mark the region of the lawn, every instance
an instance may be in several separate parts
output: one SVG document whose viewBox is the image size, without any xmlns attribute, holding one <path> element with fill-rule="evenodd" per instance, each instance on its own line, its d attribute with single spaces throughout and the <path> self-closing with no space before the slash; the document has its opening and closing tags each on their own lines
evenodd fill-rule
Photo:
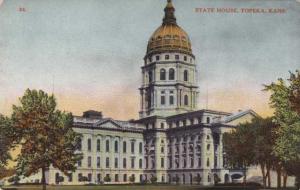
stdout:
<svg viewBox="0 0 300 190">
<path fill-rule="evenodd" d="M 171 185 L 142 185 L 144 186 L 138 185 L 103 185 L 101 186 L 47 186 L 47 190 L 253 190 L 256 188 L 250 187 L 235 187 L 231 186 L 225 187 L 203 187 L 197 186 Z M 25 185 L 21 186 L 10 186 L 3 188 L 5 189 L 18 190 L 40 190 L 43 188 L 40 186 Z"/>
</svg>

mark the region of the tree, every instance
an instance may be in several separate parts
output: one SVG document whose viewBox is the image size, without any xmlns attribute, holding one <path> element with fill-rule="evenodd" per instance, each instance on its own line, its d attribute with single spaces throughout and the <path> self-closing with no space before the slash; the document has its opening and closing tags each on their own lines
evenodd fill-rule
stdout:
<svg viewBox="0 0 300 190">
<path fill-rule="evenodd" d="M 202 179 L 200 176 L 201 175 L 198 175 L 194 177 L 194 181 L 196 181 L 198 185 L 199 185 Z"/>
<path fill-rule="evenodd" d="M 0 168 L 1 168 L 7 165 L 7 161 L 11 159 L 11 156 L 9 152 L 13 147 L 13 141 L 12 134 L 11 121 L 9 118 L 4 116 L 0 114 Z"/>
<path fill-rule="evenodd" d="M 157 182 L 157 177 L 156 176 L 152 176 L 150 179 L 151 183 L 153 184 Z"/>
<path fill-rule="evenodd" d="M 229 165 L 234 168 L 238 168 L 243 169 L 244 173 L 244 183 L 246 183 L 246 172 L 248 167 L 255 163 L 253 150 L 254 148 L 254 141 L 255 137 L 254 130 L 251 126 L 252 126 L 251 123 L 247 122 L 248 123 L 241 124 L 235 129 L 237 130 L 232 131 L 229 133 L 225 133 L 223 138 L 224 150 L 226 154 L 226 158 Z"/>
<path fill-rule="evenodd" d="M 132 175 L 129 177 L 129 181 L 132 183 L 136 182 L 135 181 L 135 177 L 136 176 Z"/>
<path fill-rule="evenodd" d="M 294 73 L 290 73 L 290 77 L 289 82 L 290 80 L 290 86 L 289 101 L 291 102 L 291 106 L 294 111 L 298 112 L 299 115 L 300 113 L 300 72 L 297 70 L 295 74 Z"/>
<path fill-rule="evenodd" d="M 265 91 L 271 92 L 270 101 L 270 105 L 274 110 L 274 120 L 279 126 L 276 132 L 278 136 L 276 140 L 275 145 L 273 151 L 279 158 L 283 162 L 283 166 L 286 168 L 286 172 L 291 175 L 295 175 L 298 181 L 300 181 L 300 173 L 298 169 L 300 168 L 300 115 L 299 111 L 300 81 L 299 71 L 296 71 L 296 73 L 290 73 L 290 78 L 286 81 L 281 78 L 274 82 L 269 85 L 265 85 Z"/>
<path fill-rule="evenodd" d="M 21 146 L 21 152 L 17 159 L 17 171 L 22 175 L 27 176 L 42 171 L 42 179 L 43 189 L 46 189 L 45 171 L 51 166 L 60 170 L 67 175 L 70 171 L 74 171 L 76 169 L 75 165 L 83 156 L 74 152 L 80 139 L 80 135 L 74 132 L 72 128 L 73 118 L 71 113 L 63 112 L 56 109 L 56 101 L 53 95 L 50 96 L 41 90 L 31 90 L 27 89 L 24 95 L 19 99 L 20 105 L 13 105 L 12 124 L 15 133 Z"/>
<path fill-rule="evenodd" d="M 108 175 L 107 174 L 104 178 L 105 183 L 106 182 L 110 182 L 111 180 L 110 176 Z"/>
</svg>

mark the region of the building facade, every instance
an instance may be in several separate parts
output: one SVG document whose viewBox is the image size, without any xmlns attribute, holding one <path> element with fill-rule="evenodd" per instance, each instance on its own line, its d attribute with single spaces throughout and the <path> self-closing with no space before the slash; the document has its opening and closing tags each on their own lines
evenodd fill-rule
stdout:
<svg viewBox="0 0 300 190">
<path fill-rule="evenodd" d="M 139 89 L 140 95 L 140 111 L 138 120 L 121 121 L 103 117 L 101 112 L 89 110 L 82 115 L 74 118 L 74 130 L 82 135 L 81 141 L 78 152 L 83 153 L 84 157 L 77 165 L 77 170 L 73 173 L 66 175 L 54 168 L 50 168 L 47 174 L 47 184 L 80 184 L 91 183 L 96 184 L 108 181 L 107 183 L 117 183 L 142 182 L 157 178 L 157 182 L 168 183 L 193 184 L 212 185 L 217 178 L 222 182 L 230 182 L 233 172 L 242 173 L 241 171 L 231 171 L 226 166 L 226 154 L 223 150 L 222 138 L 224 133 L 234 129 L 237 124 L 256 118 L 256 113 L 251 110 L 241 111 L 234 113 L 230 113 L 212 110 L 197 110 L 198 98 L 197 72 L 196 63 L 189 37 L 185 31 L 178 25 L 174 14 L 175 10 L 171 1 L 169 0 L 164 10 L 165 14 L 162 24 L 155 31 L 149 40 L 142 70 L 142 83 Z"/>
</svg>

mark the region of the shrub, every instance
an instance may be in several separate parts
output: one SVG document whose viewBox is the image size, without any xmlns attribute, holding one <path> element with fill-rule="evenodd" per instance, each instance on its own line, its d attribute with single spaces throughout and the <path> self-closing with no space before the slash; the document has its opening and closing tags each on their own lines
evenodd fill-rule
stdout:
<svg viewBox="0 0 300 190">
<path fill-rule="evenodd" d="M 150 179 L 151 183 L 153 184 L 157 182 L 157 177 L 156 176 L 152 176 Z"/>
</svg>

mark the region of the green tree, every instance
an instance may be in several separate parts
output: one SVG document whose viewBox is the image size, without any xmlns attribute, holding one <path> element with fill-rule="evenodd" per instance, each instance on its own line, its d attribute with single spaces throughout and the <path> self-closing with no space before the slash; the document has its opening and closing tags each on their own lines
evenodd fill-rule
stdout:
<svg viewBox="0 0 300 190">
<path fill-rule="evenodd" d="M 248 123 L 241 124 L 234 130 L 229 133 L 225 133 L 223 138 L 224 150 L 226 154 L 226 159 L 229 165 L 234 168 L 238 168 L 243 169 L 244 173 L 244 183 L 246 183 L 246 179 L 247 175 L 246 174 L 247 168 L 254 164 L 255 164 L 254 156 L 254 152 L 253 152 L 255 140 L 255 135 L 254 130 L 251 123 L 247 122 Z"/>
<path fill-rule="evenodd" d="M 107 175 L 104 177 L 104 181 L 107 182 L 111 182 L 111 179 L 109 175 Z"/>
<path fill-rule="evenodd" d="M 82 159 L 82 155 L 75 153 L 80 137 L 81 136 L 72 130 L 73 118 L 71 113 L 62 112 L 56 109 L 56 101 L 53 95 L 50 96 L 46 93 L 40 90 L 31 90 L 27 89 L 24 95 L 20 99 L 20 106 L 13 105 L 12 125 L 21 146 L 21 152 L 17 159 L 17 171 L 22 175 L 27 176 L 42 171 L 42 179 L 43 189 L 46 189 L 45 171 L 51 166 L 60 170 L 67 175 L 69 171 L 73 171 L 76 169 L 75 165 L 78 160 Z"/>
<path fill-rule="evenodd" d="M 151 183 L 153 184 L 157 182 L 157 177 L 156 176 L 152 176 L 150 179 Z"/>
<path fill-rule="evenodd" d="M 13 148 L 13 141 L 12 134 L 11 121 L 9 118 L 4 116 L 0 114 L 0 168 L 1 168 L 7 165 L 7 161 L 11 159 L 11 156 L 9 151 Z"/>
<path fill-rule="evenodd" d="M 129 181 L 132 183 L 136 182 L 135 181 L 135 177 L 136 176 L 132 175 L 129 177 Z"/>
<path fill-rule="evenodd" d="M 296 71 L 296 73 L 290 73 L 290 76 L 288 80 L 281 79 L 281 78 L 274 82 L 269 85 L 265 85 L 265 90 L 271 92 L 270 101 L 270 105 L 274 110 L 274 120 L 279 126 L 276 132 L 278 137 L 276 140 L 274 148 L 274 152 L 279 158 L 282 162 L 288 174 L 295 175 L 298 181 L 300 181 L 300 173 L 298 169 L 300 168 L 300 127 L 299 98 L 300 80 L 299 71 Z"/>
</svg>

